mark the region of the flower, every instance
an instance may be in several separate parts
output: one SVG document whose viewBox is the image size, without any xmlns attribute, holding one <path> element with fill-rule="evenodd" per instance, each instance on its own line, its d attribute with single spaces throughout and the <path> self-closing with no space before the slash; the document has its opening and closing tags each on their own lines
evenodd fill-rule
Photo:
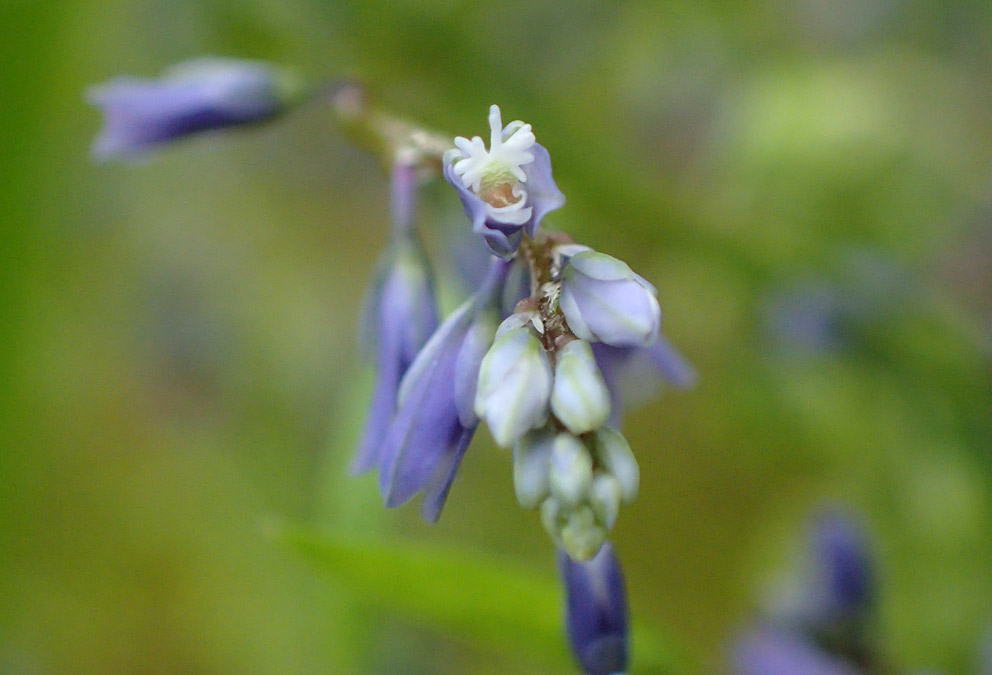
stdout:
<svg viewBox="0 0 992 675">
<path fill-rule="evenodd" d="M 694 368 L 675 348 L 667 339 L 660 335 L 656 341 L 645 347 L 615 347 L 602 343 L 592 343 L 592 350 L 601 374 L 609 392 L 612 405 L 609 423 L 614 426 L 619 426 L 621 414 L 626 407 L 636 405 L 656 393 L 659 381 L 663 380 L 674 387 L 685 389 L 694 386 L 697 376 Z"/>
<path fill-rule="evenodd" d="M 455 188 L 476 233 L 482 236 L 494 254 L 508 259 L 515 252 L 524 232 L 530 237 L 534 236 L 545 214 L 564 205 L 564 197 L 553 180 L 549 154 L 543 146 L 537 144 L 530 125 L 516 120 L 503 128 L 499 106 L 491 105 L 489 119 L 491 132 L 490 145 L 488 151 L 481 137 L 466 138 L 455 137 L 456 148 L 445 152 L 443 173 L 448 182 Z"/>
<path fill-rule="evenodd" d="M 545 423 L 548 417 L 548 406 L 553 380 L 552 369 L 547 352 L 528 326 L 520 326 L 496 332 L 501 333 L 487 353 L 481 365 L 475 402 L 475 413 L 486 420 L 494 440 L 503 447 L 510 447 L 528 431 Z M 517 315 L 511 315 L 503 325 L 511 325 L 517 321 Z"/>
<path fill-rule="evenodd" d="M 87 89 L 86 99 L 104 112 L 104 125 L 92 148 L 93 155 L 100 159 L 139 157 L 156 147 L 192 134 L 235 126 L 251 125 L 269 120 L 284 112 L 288 106 L 301 100 L 306 89 L 296 73 L 261 62 L 211 57 L 203 57 L 178 64 L 168 69 L 159 80 L 120 77 Z"/>
<path fill-rule="evenodd" d="M 817 609 L 823 620 L 838 621 L 849 620 L 867 612 L 875 599 L 875 589 L 873 567 L 864 535 L 851 517 L 841 511 L 835 509 L 823 512 L 817 518 L 814 525 L 811 544 L 814 551 L 814 575 L 810 585 L 815 587 L 814 595 Z"/>
<path fill-rule="evenodd" d="M 362 341 L 365 346 L 374 346 L 376 358 L 376 381 L 359 448 L 351 468 L 356 473 L 365 471 L 379 464 L 379 451 L 382 440 L 396 410 L 396 401 L 400 382 L 420 350 L 438 326 L 438 315 L 431 274 L 427 260 L 418 242 L 411 237 L 404 237 L 394 243 L 381 265 L 377 280 L 369 295 L 363 319 Z"/>
<path fill-rule="evenodd" d="M 626 595 L 621 568 L 610 542 L 605 542 L 594 557 L 586 562 L 577 562 L 560 550 L 558 555 L 559 571 L 566 589 L 566 629 L 572 650 L 587 675 L 616 675 L 626 671 L 628 658 L 628 624 Z"/>
<path fill-rule="evenodd" d="M 784 630 L 769 628 L 764 628 L 747 635 L 738 641 L 734 646 L 731 653 L 731 662 L 735 673 L 739 675 L 854 675 L 862 671 L 831 655 L 801 637 Z"/>
<path fill-rule="evenodd" d="M 498 321 L 497 302 L 510 265 L 499 260 L 495 262 L 480 290 L 441 324 L 417 355 L 400 384 L 396 414 L 386 433 L 379 451 L 379 485 L 387 507 L 400 506 L 422 490 L 425 494 L 421 510 L 424 519 L 433 522 L 439 517 L 458 466 L 478 423 L 473 408 L 480 364 L 493 339 Z"/>
<path fill-rule="evenodd" d="M 655 289 L 620 260 L 594 251 L 580 251 L 571 257 L 563 269 L 559 305 L 572 332 L 582 340 L 603 342 L 617 347 L 650 345 L 657 340 L 661 316 Z"/>
<path fill-rule="evenodd" d="M 865 538 L 852 516 L 839 509 L 833 508 L 819 514 L 813 523 L 810 540 L 811 563 L 800 583 L 783 586 L 785 593 L 767 608 L 766 616 L 757 627 L 738 640 L 730 655 L 734 671 L 740 675 L 772 675 L 803 672 L 818 675 L 841 675 L 873 671 L 881 661 L 871 624 L 875 598 L 873 571 Z"/>
</svg>

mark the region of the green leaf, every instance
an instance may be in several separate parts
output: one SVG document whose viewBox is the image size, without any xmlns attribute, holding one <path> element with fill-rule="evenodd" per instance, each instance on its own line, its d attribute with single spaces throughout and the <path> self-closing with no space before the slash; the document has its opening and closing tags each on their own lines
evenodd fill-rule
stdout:
<svg viewBox="0 0 992 675">
<path fill-rule="evenodd" d="M 432 547 L 396 540 L 357 539 L 352 535 L 322 534 L 301 526 L 280 524 L 268 528 L 274 540 L 299 552 L 336 585 L 360 601 L 409 618 L 480 645 L 514 653 L 524 653 L 541 663 L 560 665 L 570 659 L 562 625 L 562 590 L 553 576 L 538 574 L 518 564 L 453 547 Z M 685 672 L 684 659 L 656 629 L 634 621 L 633 672 Z"/>
</svg>

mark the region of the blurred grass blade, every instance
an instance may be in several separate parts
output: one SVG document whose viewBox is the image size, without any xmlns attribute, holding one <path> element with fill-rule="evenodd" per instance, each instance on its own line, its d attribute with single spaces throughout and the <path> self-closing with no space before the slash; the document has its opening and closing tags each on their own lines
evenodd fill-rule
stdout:
<svg viewBox="0 0 992 675">
<path fill-rule="evenodd" d="M 570 660 L 562 624 L 562 590 L 553 575 L 539 575 L 520 565 L 460 549 L 423 546 L 400 541 L 372 540 L 318 532 L 299 526 L 278 524 L 268 528 L 274 540 L 302 554 L 332 582 L 359 600 L 480 645 L 517 653 L 526 653 L 539 662 L 562 665 Z M 634 621 L 633 672 L 685 672 L 683 661 L 659 631 Z M 549 552 L 549 570 L 553 568 L 553 559 Z"/>
</svg>

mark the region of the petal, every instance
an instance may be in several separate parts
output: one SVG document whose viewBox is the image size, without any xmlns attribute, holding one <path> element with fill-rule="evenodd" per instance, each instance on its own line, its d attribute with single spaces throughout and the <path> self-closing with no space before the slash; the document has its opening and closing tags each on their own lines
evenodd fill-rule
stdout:
<svg viewBox="0 0 992 675">
<path fill-rule="evenodd" d="M 131 158 L 139 156 L 157 145 L 196 133 L 240 125 L 248 125 L 272 119 L 301 98 L 304 88 L 295 74 L 262 63 L 229 59 L 204 58 L 182 63 L 165 72 L 159 80 L 119 78 L 89 89 L 86 98 L 105 112 L 105 124 L 93 146 L 94 156 L 103 159 L 114 157 Z"/>
<path fill-rule="evenodd" d="M 465 427 L 474 426 L 478 420 L 474 407 L 481 363 L 492 344 L 498 320 L 498 316 L 495 310 L 483 310 L 471 326 L 458 353 L 454 377 L 454 396 L 460 422 Z"/>
<path fill-rule="evenodd" d="M 365 422 L 359 447 L 350 469 L 355 474 L 364 472 L 378 465 L 380 456 L 379 450 L 396 409 L 396 397 L 400 374 L 401 363 L 398 357 L 399 344 L 393 335 L 380 341 L 381 356 L 374 391 Z"/>
<path fill-rule="evenodd" d="M 740 639 L 732 649 L 731 658 L 734 673 L 741 675 L 835 675 L 855 675 L 860 671 L 797 636 L 783 630 L 764 628 L 753 632 Z"/>
<path fill-rule="evenodd" d="M 590 250 L 588 251 L 580 251 L 571 257 L 569 264 L 574 270 L 590 278 L 603 281 L 624 280 L 630 280 L 636 276 L 629 266 L 622 261 L 609 255 Z"/>
<path fill-rule="evenodd" d="M 446 450 L 444 455 L 438 463 L 431 480 L 425 488 L 425 492 L 421 506 L 421 515 L 424 520 L 431 523 L 437 522 L 446 500 L 461 460 L 468 447 L 476 429 L 476 424 L 463 429 L 456 439 Z"/>
<path fill-rule="evenodd" d="M 611 543 L 605 542 L 595 556 L 587 562 L 576 562 L 560 550 L 558 554 L 559 571 L 566 588 L 566 627 L 572 650 L 588 675 L 613 675 L 626 671 L 628 656 L 627 637 L 628 627 L 626 595 L 622 573 Z"/>
<path fill-rule="evenodd" d="M 528 149 L 534 154 L 534 161 L 523 166 L 523 170 L 527 177 L 526 185 L 529 201 L 529 205 L 533 208 L 532 219 L 525 227 L 528 236 L 533 238 L 544 216 L 548 213 L 563 206 L 565 202 L 565 197 L 558 188 L 553 178 L 549 153 L 542 145 L 536 143 Z"/>
</svg>

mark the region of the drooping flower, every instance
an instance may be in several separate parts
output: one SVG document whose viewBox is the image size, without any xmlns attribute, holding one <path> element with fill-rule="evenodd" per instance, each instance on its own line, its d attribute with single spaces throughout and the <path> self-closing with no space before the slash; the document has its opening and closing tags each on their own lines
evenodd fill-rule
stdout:
<svg viewBox="0 0 992 675">
<path fill-rule="evenodd" d="M 433 289 L 432 276 L 426 259 L 417 241 L 408 236 L 396 240 L 387 253 L 367 302 L 363 324 L 362 338 L 366 348 L 375 348 L 376 380 L 358 451 L 352 465 L 353 472 L 362 472 L 379 465 L 379 448 L 395 412 L 400 382 L 420 350 L 438 326 L 438 314 Z"/>
<path fill-rule="evenodd" d="M 694 386 L 697 376 L 695 369 L 664 336 L 659 335 L 656 341 L 645 347 L 615 347 L 602 343 L 591 343 L 597 364 L 608 389 L 611 401 L 610 425 L 619 426 L 622 413 L 628 408 L 636 405 L 657 393 L 661 381 L 678 388 L 685 389 Z"/>
<path fill-rule="evenodd" d="M 404 377 L 399 389 L 397 412 L 385 435 L 380 450 L 379 484 L 387 508 L 405 503 L 421 490 L 425 491 L 421 512 L 426 521 L 435 521 L 439 516 L 458 466 L 478 423 L 473 408 L 480 364 L 491 344 L 498 322 L 498 299 L 510 265 L 496 260 L 481 289 L 442 323 L 417 355 Z"/>
<path fill-rule="evenodd" d="M 593 558 L 585 562 L 577 562 L 560 550 L 558 555 L 559 571 L 566 589 L 566 628 L 572 651 L 587 675 L 617 675 L 626 672 L 628 659 L 628 623 L 626 595 L 622 571 L 611 544 L 606 541 Z"/>
<path fill-rule="evenodd" d="M 230 127 L 256 124 L 275 118 L 306 94 L 303 82 L 295 72 L 260 62 L 225 58 L 203 57 L 178 64 L 165 71 L 160 79 L 153 80 L 130 77 L 120 77 L 87 89 L 87 101 L 104 111 L 104 125 L 91 149 L 97 159 L 136 158 L 161 145 L 193 134 Z"/>
<path fill-rule="evenodd" d="M 657 339 L 661 315 L 654 287 L 630 269 L 627 264 L 611 256 L 593 251 L 581 251 L 570 257 L 563 269 L 559 305 L 572 332 L 581 339 L 621 347 L 650 345 Z"/>
<path fill-rule="evenodd" d="M 564 197 L 553 180 L 549 154 L 543 146 L 537 144 L 530 125 L 516 120 L 503 128 L 499 106 L 493 105 L 490 109 L 489 121 L 491 132 L 489 150 L 480 136 L 470 139 L 455 137 L 456 148 L 445 153 L 443 173 L 448 182 L 455 188 L 476 233 L 482 236 L 494 254 L 506 258 L 514 253 L 524 233 L 533 238 L 544 215 L 564 205 Z"/>
</svg>

